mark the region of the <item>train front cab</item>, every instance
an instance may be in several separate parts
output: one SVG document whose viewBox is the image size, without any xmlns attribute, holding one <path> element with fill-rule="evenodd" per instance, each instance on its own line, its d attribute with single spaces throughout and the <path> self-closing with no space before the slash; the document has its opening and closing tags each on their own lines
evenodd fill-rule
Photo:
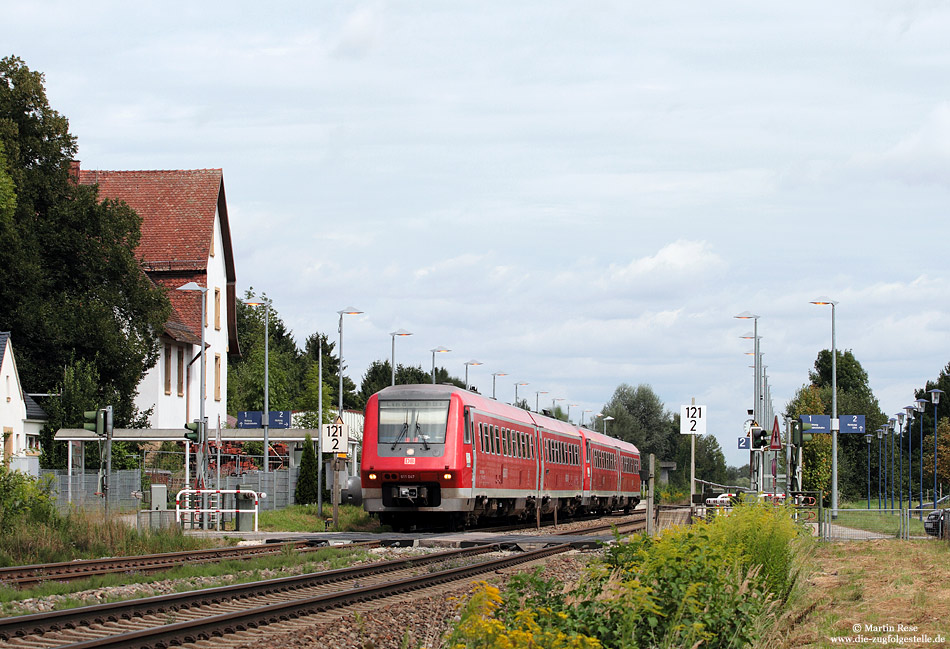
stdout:
<svg viewBox="0 0 950 649">
<path fill-rule="evenodd" d="M 369 512 L 379 514 L 382 523 L 401 528 L 422 522 L 431 523 L 442 517 L 449 525 L 457 523 L 455 514 L 472 508 L 471 490 L 472 462 L 471 451 L 465 452 L 466 444 L 463 413 L 464 405 L 458 390 L 445 386 L 414 385 L 389 387 L 371 397 L 366 407 L 361 474 L 364 508 Z"/>
</svg>

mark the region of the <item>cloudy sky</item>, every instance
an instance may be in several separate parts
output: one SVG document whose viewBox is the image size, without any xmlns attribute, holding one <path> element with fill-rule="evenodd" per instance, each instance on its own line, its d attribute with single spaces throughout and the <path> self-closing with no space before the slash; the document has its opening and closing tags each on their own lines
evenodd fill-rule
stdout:
<svg viewBox="0 0 950 649">
<path fill-rule="evenodd" d="M 70 119 L 84 169 L 223 168 L 240 291 L 264 290 L 300 342 L 317 329 L 336 336 L 337 311 L 353 304 L 366 314 L 346 317 L 344 354 L 357 383 L 371 361 L 390 357 L 390 332 L 403 327 L 415 335 L 397 341 L 397 360 L 429 368 L 433 346 L 449 347 L 437 360 L 460 377 L 466 360 L 480 360 L 469 376 L 482 393 L 491 393 L 491 372 L 500 372 L 497 397 L 512 401 L 514 380 L 529 382 L 520 395 L 565 398 L 575 420 L 585 408 L 597 413 L 619 384 L 650 384 L 673 412 L 692 398 L 709 408 L 709 425 L 733 465 L 748 461 L 735 444 L 752 399 L 750 324 L 732 317 L 746 309 L 760 315 L 759 330 L 776 411 L 782 411 L 831 337 L 831 309 L 808 303 L 821 294 L 837 299 L 837 341 L 863 364 L 885 412 L 894 413 L 950 361 L 948 266 L 950 183 L 950 6 L 936 2 L 683 2 L 452 1 L 256 3 L 245 2 L 3 2 L 1 48 L 45 74 L 50 103 Z"/>
</svg>

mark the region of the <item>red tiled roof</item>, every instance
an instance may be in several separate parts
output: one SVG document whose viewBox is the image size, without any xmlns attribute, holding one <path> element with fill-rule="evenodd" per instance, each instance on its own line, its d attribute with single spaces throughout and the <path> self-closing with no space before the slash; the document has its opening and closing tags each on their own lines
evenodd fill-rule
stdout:
<svg viewBox="0 0 950 649">
<path fill-rule="evenodd" d="M 201 329 L 200 306 L 200 293 L 175 291 L 177 287 L 191 281 L 207 287 L 207 264 L 214 230 L 216 209 L 220 218 L 227 285 L 227 315 L 230 354 L 239 356 L 235 314 L 235 275 L 222 173 L 220 169 L 135 171 L 82 170 L 75 161 L 71 171 L 82 185 L 99 185 L 99 199 L 111 198 L 124 201 L 142 218 L 141 237 L 137 253 L 152 280 L 167 288 L 173 311 L 166 326 L 166 334 L 176 340 L 198 344 Z"/>
<path fill-rule="evenodd" d="M 215 214 L 223 176 L 221 168 L 194 170 L 146 171 L 119 171 L 79 170 L 79 183 L 86 185 L 99 184 L 100 198 L 121 199 L 136 211 L 143 220 L 141 231 L 142 236 L 138 252 L 144 260 L 147 270 L 190 270 L 203 269 L 209 254 Z"/>
</svg>

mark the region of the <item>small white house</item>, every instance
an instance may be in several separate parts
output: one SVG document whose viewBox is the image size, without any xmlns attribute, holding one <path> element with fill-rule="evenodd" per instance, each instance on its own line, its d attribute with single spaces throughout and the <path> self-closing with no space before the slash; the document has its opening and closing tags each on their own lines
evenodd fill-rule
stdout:
<svg viewBox="0 0 950 649">
<path fill-rule="evenodd" d="M 46 420 L 46 414 L 22 389 L 16 365 L 11 336 L 9 332 L 0 332 L 0 428 L 2 428 L 2 448 L 0 448 L 0 460 L 12 468 L 38 475 L 38 457 L 40 453 L 39 434 Z"/>
</svg>

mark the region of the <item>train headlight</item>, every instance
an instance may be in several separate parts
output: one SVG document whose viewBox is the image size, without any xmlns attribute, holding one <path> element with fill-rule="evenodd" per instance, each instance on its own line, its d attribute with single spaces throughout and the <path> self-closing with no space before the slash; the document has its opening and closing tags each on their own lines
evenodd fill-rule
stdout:
<svg viewBox="0 0 950 649">
<path fill-rule="evenodd" d="M 370 473 L 368 476 L 369 480 L 376 480 L 377 478 L 377 474 L 374 473 Z"/>
<path fill-rule="evenodd" d="M 452 474 L 450 473 L 444 473 L 443 475 L 443 479 L 447 481 L 452 479 Z"/>
</svg>

